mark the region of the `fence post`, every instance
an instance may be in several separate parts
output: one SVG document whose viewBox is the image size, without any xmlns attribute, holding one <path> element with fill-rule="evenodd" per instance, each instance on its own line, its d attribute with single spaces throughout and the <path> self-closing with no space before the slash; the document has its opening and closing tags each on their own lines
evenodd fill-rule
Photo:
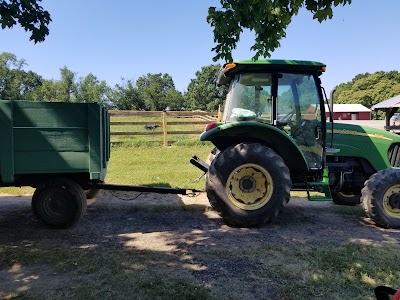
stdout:
<svg viewBox="0 0 400 300">
<path fill-rule="evenodd" d="M 168 145 L 167 136 L 167 124 L 166 115 L 166 111 L 163 110 L 162 113 L 163 132 L 163 142 L 165 147 L 169 146 Z"/>
</svg>

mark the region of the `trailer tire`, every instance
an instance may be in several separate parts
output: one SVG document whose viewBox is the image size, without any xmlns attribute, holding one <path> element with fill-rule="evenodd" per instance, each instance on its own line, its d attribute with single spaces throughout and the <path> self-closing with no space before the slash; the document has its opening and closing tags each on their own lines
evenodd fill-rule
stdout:
<svg viewBox="0 0 400 300">
<path fill-rule="evenodd" d="M 386 228 L 400 229 L 400 171 L 395 169 L 387 169 L 379 171 L 371 176 L 365 183 L 362 193 L 361 202 L 362 200 L 363 207 L 368 217 L 369 217 L 379 226 Z"/>
<path fill-rule="evenodd" d="M 353 206 L 357 205 L 361 203 L 360 201 L 361 195 L 356 195 L 351 193 L 337 192 L 332 192 L 332 199 L 334 204 L 340 205 Z"/>
<path fill-rule="evenodd" d="M 32 210 L 37 219 L 49 227 L 54 228 L 66 228 L 71 227 L 80 221 L 86 211 L 87 203 L 86 195 L 80 185 L 70 179 L 62 178 L 56 178 L 48 181 L 36 189 L 32 198 Z"/>
<path fill-rule="evenodd" d="M 87 199 L 92 199 L 96 198 L 96 197 L 100 191 L 99 189 L 93 188 L 92 189 L 84 190 L 84 192 L 86 196 Z"/>
<path fill-rule="evenodd" d="M 220 153 L 212 162 L 208 171 L 206 181 L 206 190 L 211 206 L 215 208 L 227 225 L 238 227 L 250 227 L 259 226 L 272 221 L 279 215 L 289 201 L 291 185 L 290 173 L 282 158 L 271 149 L 261 144 L 255 143 L 242 143 L 235 146 L 229 147 Z"/>
</svg>

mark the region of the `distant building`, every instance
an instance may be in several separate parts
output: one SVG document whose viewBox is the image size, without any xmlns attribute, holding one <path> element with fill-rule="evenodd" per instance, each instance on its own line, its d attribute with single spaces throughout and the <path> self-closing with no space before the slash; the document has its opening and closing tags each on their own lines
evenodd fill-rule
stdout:
<svg viewBox="0 0 400 300">
<path fill-rule="evenodd" d="M 333 104 L 333 119 L 336 120 L 371 120 L 371 110 L 361 104 Z M 330 116 L 329 109 L 327 105 L 325 105 L 326 117 L 330 119 Z"/>
</svg>

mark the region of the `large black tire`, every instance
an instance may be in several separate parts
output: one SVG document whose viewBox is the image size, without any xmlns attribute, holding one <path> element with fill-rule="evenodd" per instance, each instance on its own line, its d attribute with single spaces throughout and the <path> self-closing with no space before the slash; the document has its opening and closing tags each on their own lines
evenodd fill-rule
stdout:
<svg viewBox="0 0 400 300">
<path fill-rule="evenodd" d="M 86 196 L 87 199 L 91 199 L 96 198 L 96 197 L 100 191 L 99 189 L 91 188 L 93 189 L 84 190 L 84 192 Z"/>
<path fill-rule="evenodd" d="M 226 224 L 231 226 L 248 227 L 259 226 L 274 220 L 284 208 L 290 197 L 291 182 L 289 170 L 280 156 L 275 153 L 272 149 L 257 143 L 243 143 L 235 146 L 229 147 L 216 156 L 212 162 L 208 171 L 206 181 L 206 187 L 207 195 L 211 205 L 219 212 Z"/>
<path fill-rule="evenodd" d="M 371 176 L 365 183 L 364 187 L 362 190 L 362 195 L 361 200 L 366 214 L 379 226 L 386 228 L 400 228 L 400 170 L 392 169 L 387 169 L 379 171 Z"/>
<path fill-rule="evenodd" d="M 361 195 L 356 195 L 351 193 L 339 192 L 332 192 L 332 198 L 334 203 L 338 205 L 354 206 L 359 204 L 361 203 L 360 201 Z"/>
<path fill-rule="evenodd" d="M 80 185 L 75 182 L 65 178 L 56 178 L 48 181 L 37 188 L 32 198 L 32 210 L 37 219 L 46 225 L 53 228 L 67 228 L 72 226 L 79 222 L 86 211 L 87 203 L 86 195 Z"/>
</svg>

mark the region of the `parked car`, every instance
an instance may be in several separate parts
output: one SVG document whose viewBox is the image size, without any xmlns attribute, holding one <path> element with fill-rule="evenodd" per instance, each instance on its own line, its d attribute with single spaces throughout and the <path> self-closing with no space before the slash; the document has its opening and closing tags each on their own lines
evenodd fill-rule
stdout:
<svg viewBox="0 0 400 300">
<path fill-rule="evenodd" d="M 390 119 L 390 124 L 393 124 L 395 122 L 399 122 L 400 120 L 400 113 L 394 113 L 392 117 Z"/>
</svg>

